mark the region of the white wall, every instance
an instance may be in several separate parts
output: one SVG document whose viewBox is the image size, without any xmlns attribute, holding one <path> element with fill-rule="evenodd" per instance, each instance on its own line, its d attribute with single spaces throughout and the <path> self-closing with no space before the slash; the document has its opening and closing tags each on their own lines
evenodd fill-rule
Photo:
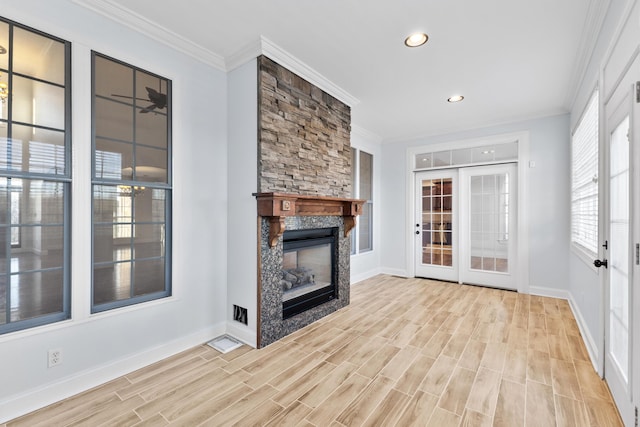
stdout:
<svg viewBox="0 0 640 427">
<path fill-rule="evenodd" d="M 570 266 L 569 289 L 572 305 L 592 360 L 602 374 L 602 363 L 604 339 L 604 324 L 601 316 L 603 311 L 603 289 L 600 276 L 604 271 L 594 269 L 590 261 L 578 256 L 575 251 L 570 251 Z M 627 7 L 635 0 L 611 0 L 606 15 L 592 55 L 578 90 L 571 114 L 571 129 L 575 128 L 594 89 L 599 86 L 601 104 L 611 89 L 611 84 L 621 72 L 620 65 L 611 67 L 608 61 L 608 53 L 612 51 L 612 44 L 623 20 Z M 629 23 L 635 27 L 636 35 L 631 49 L 635 49 L 638 43 L 638 29 L 640 25 L 637 9 L 634 21 Z M 630 54 L 628 46 L 620 51 L 616 49 L 616 58 L 620 56 L 619 62 L 627 60 Z M 602 77 L 602 68 L 609 65 L 610 69 L 607 78 Z M 601 116 L 601 141 L 603 138 L 603 127 L 604 121 Z"/>
<path fill-rule="evenodd" d="M 227 267 L 226 229 L 227 208 L 226 79 L 225 74 L 67 1 L 4 1 L 0 3 L 2 16 L 71 41 L 73 45 L 73 107 L 72 308 L 73 318 L 69 321 L 0 336 L 0 422 L 73 394 L 174 353 L 206 341 L 225 331 Z M 173 80 L 173 189 L 173 297 L 90 316 L 91 247 L 90 134 L 90 53 L 92 49 L 146 69 Z M 55 368 L 47 369 L 47 350 L 62 349 L 63 363 Z"/>
<path fill-rule="evenodd" d="M 257 343 L 257 249 L 258 235 L 257 202 L 253 195 L 257 190 L 257 173 L 258 121 L 257 104 L 258 94 L 257 59 L 253 60 L 231 71 L 228 76 L 229 97 L 228 102 L 229 111 L 228 124 L 229 140 L 228 163 L 228 192 L 229 196 L 228 215 L 228 288 L 227 307 L 229 311 L 227 317 L 229 333 L 255 347 Z M 233 320 L 233 304 L 248 309 L 248 326 Z"/>
<path fill-rule="evenodd" d="M 373 250 L 357 254 L 351 256 L 350 263 L 350 280 L 352 284 L 373 276 L 380 273 L 380 253 L 382 252 L 380 235 L 382 206 L 383 202 L 381 198 L 381 172 L 382 164 L 380 139 L 375 135 L 357 126 L 352 125 L 351 139 L 350 141 L 352 147 L 363 151 L 373 155 Z M 358 232 L 354 228 L 351 233 Z M 360 222 L 360 218 L 356 221 Z"/>
<path fill-rule="evenodd" d="M 407 271 L 407 258 L 414 255 L 406 252 L 407 239 L 413 239 L 411 224 L 406 224 L 408 202 L 406 198 L 407 166 L 406 155 L 408 148 L 432 144 L 439 144 L 518 132 L 529 132 L 529 159 L 535 162 L 535 168 L 528 169 L 529 185 L 527 192 L 529 211 L 529 287 L 539 293 L 561 295 L 566 291 L 568 280 L 568 242 L 569 211 L 567 206 L 569 175 L 567 166 L 569 161 L 569 115 L 562 115 L 438 136 L 428 137 L 402 143 L 383 144 L 382 149 L 382 219 L 381 241 L 383 250 L 381 254 L 382 268 L 387 273 L 413 277 L 414 271 Z"/>
</svg>

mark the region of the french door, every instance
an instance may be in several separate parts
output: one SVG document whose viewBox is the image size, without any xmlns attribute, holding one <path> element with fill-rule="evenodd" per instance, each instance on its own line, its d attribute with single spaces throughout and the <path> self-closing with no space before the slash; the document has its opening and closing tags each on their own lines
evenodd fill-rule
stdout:
<svg viewBox="0 0 640 427">
<path fill-rule="evenodd" d="M 460 170 L 460 240 L 461 256 L 460 282 L 517 290 L 516 275 L 517 245 L 516 247 L 517 223 L 516 188 L 517 166 L 513 163 L 465 168 Z"/>
<path fill-rule="evenodd" d="M 517 288 L 515 277 L 517 255 L 516 250 L 516 216 L 516 182 L 517 168 L 515 164 L 493 165 L 461 168 L 416 173 L 416 189 L 415 254 L 416 276 L 465 283 L 513 289 Z"/>
<path fill-rule="evenodd" d="M 606 183 L 607 191 L 603 253 L 607 262 L 599 265 L 604 266 L 605 298 L 605 342 L 604 375 L 626 426 L 634 425 L 635 407 L 639 404 L 640 382 L 640 346 L 638 342 L 640 329 L 638 310 L 640 306 L 640 297 L 638 289 L 638 268 L 640 252 L 638 233 L 639 226 L 638 221 L 639 203 L 637 195 L 639 183 L 638 172 L 640 139 L 637 130 L 640 115 L 636 97 L 636 85 L 634 77 L 640 76 L 640 58 L 636 60 L 605 106 L 606 122 Z"/>
<path fill-rule="evenodd" d="M 458 233 L 456 225 L 457 219 L 457 171 L 452 169 L 416 173 L 416 221 L 415 225 L 416 245 L 416 276 L 458 282 L 458 258 L 457 249 Z"/>
</svg>

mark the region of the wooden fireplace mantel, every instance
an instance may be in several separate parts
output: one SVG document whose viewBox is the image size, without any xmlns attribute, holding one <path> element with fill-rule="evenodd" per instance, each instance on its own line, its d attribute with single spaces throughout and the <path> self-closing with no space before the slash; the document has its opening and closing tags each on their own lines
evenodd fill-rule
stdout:
<svg viewBox="0 0 640 427">
<path fill-rule="evenodd" d="M 342 216 L 344 220 L 344 232 L 346 238 L 356 224 L 356 217 L 362 213 L 362 207 L 366 200 L 318 196 L 298 195 L 283 193 L 254 193 L 258 203 L 258 215 L 269 219 L 270 224 L 269 233 L 269 246 L 273 247 L 285 230 L 285 218 L 289 216 Z"/>
</svg>

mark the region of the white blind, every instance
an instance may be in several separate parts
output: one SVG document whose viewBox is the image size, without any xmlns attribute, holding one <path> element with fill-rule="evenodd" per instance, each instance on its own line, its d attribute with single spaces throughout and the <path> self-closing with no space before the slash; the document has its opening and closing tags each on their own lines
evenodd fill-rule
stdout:
<svg viewBox="0 0 640 427">
<path fill-rule="evenodd" d="M 597 258 L 598 250 L 598 117 L 598 91 L 596 90 L 590 100 L 572 137 L 572 195 L 571 218 L 571 236 L 572 244 L 576 245 L 591 255 Z"/>
</svg>

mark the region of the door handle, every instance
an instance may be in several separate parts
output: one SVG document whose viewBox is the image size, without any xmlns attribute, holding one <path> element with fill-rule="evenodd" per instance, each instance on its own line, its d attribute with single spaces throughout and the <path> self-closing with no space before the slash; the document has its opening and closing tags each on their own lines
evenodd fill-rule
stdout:
<svg viewBox="0 0 640 427">
<path fill-rule="evenodd" d="M 594 266 L 598 268 L 599 268 L 602 266 L 604 266 L 606 268 L 608 268 L 608 262 L 606 259 L 602 260 L 596 259 L 594 262 Z"/>
</svg>

